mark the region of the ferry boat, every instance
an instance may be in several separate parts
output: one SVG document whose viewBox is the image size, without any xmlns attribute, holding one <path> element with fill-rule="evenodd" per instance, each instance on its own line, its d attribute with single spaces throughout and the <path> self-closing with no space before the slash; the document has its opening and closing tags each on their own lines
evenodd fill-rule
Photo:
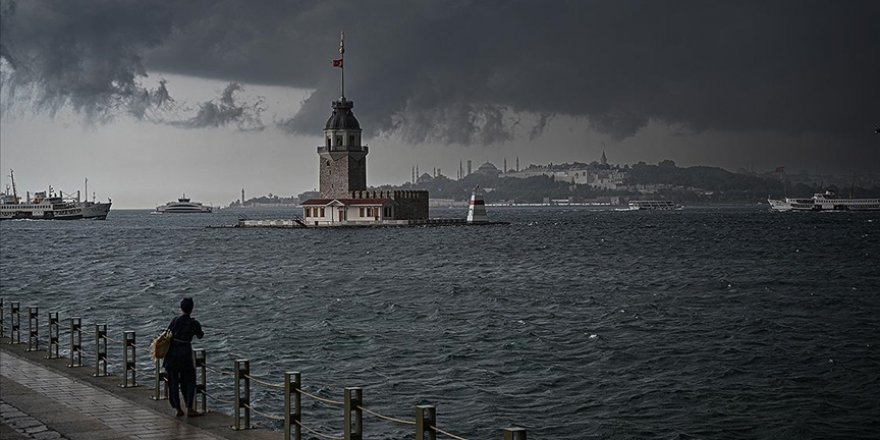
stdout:
<svg viewBox="0 0 880 440">
<path fill-rule="evenodd" d="M 880 199 L 865 199 L 841 198 L 829 191 L 814 194 L 812 198 L 800 198 L 768 199 L 771 209 L 775 211 L 880 211 Z"/>
<path fill-rule="evenodd" d="M 63 198 L 52 193 L 42 192 L 37 192 L 32 200 L 21 201 L 19 197 L 15 193 L 11 194 L 5 193 L 0 198 L 0 220 L 21 219 L 70 220 L 83 218 L 82 209 L 77 203 L 63 200 Z"/>
<path fill-rule="evenodd" d="M 213 208 L 210 206 L 206 206 L 199 202 L 192 202 L 184 193 L 183 197 L 179 198 L 177 202 L 169 202 L 156 208 L 156 213 L 211 213 Z"/>
<path fill-rule="evenodd" d="M 625 211 L 640 210 L 679 210 L 683 208 L 679 205 L 677 205 L 670 201 L 666 200 L 634 200 L 629 202 L 628 209 L 624 209 Z"/>
<path fill-rule="evenodd" d="M 55 194 L 50 187 L 49 191 L 35 193 L 33 199 L 28 194 L 24 201 L 18 196 L 12 169 L 9 175 L 13 192 L 10 194 L 8 185 L 5 192 L 0 195 L 0 220 L 21 219 L 62 220 L 71 220 L 85 218 L 94 218 L 105 219 L 111 203 L 80 202 L 63 198 L 61 193 Z"/>
</svg>

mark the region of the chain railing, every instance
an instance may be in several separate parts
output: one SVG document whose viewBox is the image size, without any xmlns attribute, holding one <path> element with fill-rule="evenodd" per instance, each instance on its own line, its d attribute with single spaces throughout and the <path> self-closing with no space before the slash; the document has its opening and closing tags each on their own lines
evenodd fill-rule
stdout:
<svg viewBox="0 0 880 440">
<path fill-rule="evenodd" d="M 344 387 L 342 401 L 307 392 L 303 389 L 302 374 L 297 371 L 284 372 L 283 382 L 275 382 L 252 375 L 249 358 L 234 359 L 232 371 L 212 368 L 207 364 L 207 352 L 203 349 L 194 349 L 193 353 L 197 375 L 196 392 L 198 396 L 195 409 L 203 413 L 208 411 L 207 399 L 232 407 L 234 422 L 232 430 L 252 429 L 251 414 L 283 424 L 284 440 L 302 440 L 304 432 L 318 438 L 330 440 L 364 440 L 364 414 L 386 422 L 413 427 L 416 440 L 436 440 L 439 435 L 456 440 L 468 440 L 438 427 L 436 407 L 432 405 L 415 405 L 415 420 L 410 420 L 386 415 L 364 406 L 364 390 L 360 387 Z M 137 352 L 139 348 L 149 354 L 149 348 L 137 346 L 135 331 L 124 331 L 122 340 L 118 341 L 110 337 L 106 324 L 95 324 L 94 348 L 95 377 L 108 377 L 108 342 L 121 343 L 122 350 L 123 382 L 118 385 L 123 388 L 137 387 Z M 331 434 L 332 429 L 310 427 L 303 423 L 303 396 L 324 405 L 343 409 L 342 436 Z M 252 384 L 283 393 L 283 415 L 273 414 L 255 408 L 251 400 Z M 70 344 L 68 367 L 83 367 L 82 318 L 71 317 L 69 332 L 65 332 Z M 226 400 L 209 393 L 207 386 L 207 371 L 219 376 L 233 376 L 234 400 Z M 60 328 L 58 312 L 49 312 L 48 317 L 48 359 L 59 358 Z M 168 377 L 161 367 L 161 359 L 154 362 L 155 371 L 153 400 L 167 399 L 169 392 Z M 19 303 L 12 301 L 9 305 L 9 344 L 21 344 Z M 37 307 L 29 307 L 28 352 L 39 349 L 39 316 Z M 527 440 L 525 429 L 520 427 L 503 428 L 503 440 Z M 0 333 L 3 329 L 4 301 L 0 297 Z"/>
</svg>

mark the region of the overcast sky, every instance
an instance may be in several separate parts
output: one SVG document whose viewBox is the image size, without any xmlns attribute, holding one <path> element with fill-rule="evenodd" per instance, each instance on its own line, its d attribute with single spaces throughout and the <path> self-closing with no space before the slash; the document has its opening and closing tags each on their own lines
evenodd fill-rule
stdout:
<svg viewBox="0 0 880 440">
<path fill-rule="evenodd" d="M 270 193 L 290 196 L 317 186 L 317 147 L 333 99 L 338 98 L 340 73 L 329 61 L 338 57 L 339 30 L 346 31 L 346 96 L 352 99 L 369 147 L 368 184 L 401 183 L 409 179 L 414 164 L 423 172 L 438 167 L 454 178 L 461 161 L 526 164 L 598 160 L 603 148 L 612 164 L 671 159 L 682 165 L 707 165 L 764 170 L 784 165 L 789 172 L 880 173 L 880 8 L 878 1 L 476 1 L 270 1 L 0 0 L 0 117 L 0 161 L 4 176 L 13 167 L 20 191 L 53 187 L 75 193 L 86 176 L 99 198 L 113 197 L 115 208 L 153 207 L 185 193 L 198 201 L 222 205 L 238 198 L 243 186 L 249 197 Z"/>
</svg>

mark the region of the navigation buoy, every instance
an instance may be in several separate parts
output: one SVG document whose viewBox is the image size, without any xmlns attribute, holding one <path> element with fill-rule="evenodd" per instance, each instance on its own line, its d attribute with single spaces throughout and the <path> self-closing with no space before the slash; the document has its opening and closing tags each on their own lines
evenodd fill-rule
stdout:
<svg viewBox="0 0 880 440">
<path fill-rule="evenodd" d="M 474 190 L 470 198 L 467 220 L 468 223 L 487 223 L 489 222 L 484 201 L 478 185 Z"/>
</svg>

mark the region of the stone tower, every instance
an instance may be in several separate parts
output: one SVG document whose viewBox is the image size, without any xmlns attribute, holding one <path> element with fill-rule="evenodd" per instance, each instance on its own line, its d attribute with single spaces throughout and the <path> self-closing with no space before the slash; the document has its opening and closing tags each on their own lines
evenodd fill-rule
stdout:
<svg viewBox="0 0 880 440">
<path fill-rule="evenodd" d="M 369 148 L 361 144 L 361 129 L 357 120 L 352 112 L 353 102 L 343 97 L 337 101 L 333 101 L 332 106 L 333 111 L 326 124 L 324 131 L 324 145 L 316 148 L 320 158 L 319 173 L 321 198 L 351 198 L 351 191 L 366 190 L 366 157 Z"/>
</svg>

